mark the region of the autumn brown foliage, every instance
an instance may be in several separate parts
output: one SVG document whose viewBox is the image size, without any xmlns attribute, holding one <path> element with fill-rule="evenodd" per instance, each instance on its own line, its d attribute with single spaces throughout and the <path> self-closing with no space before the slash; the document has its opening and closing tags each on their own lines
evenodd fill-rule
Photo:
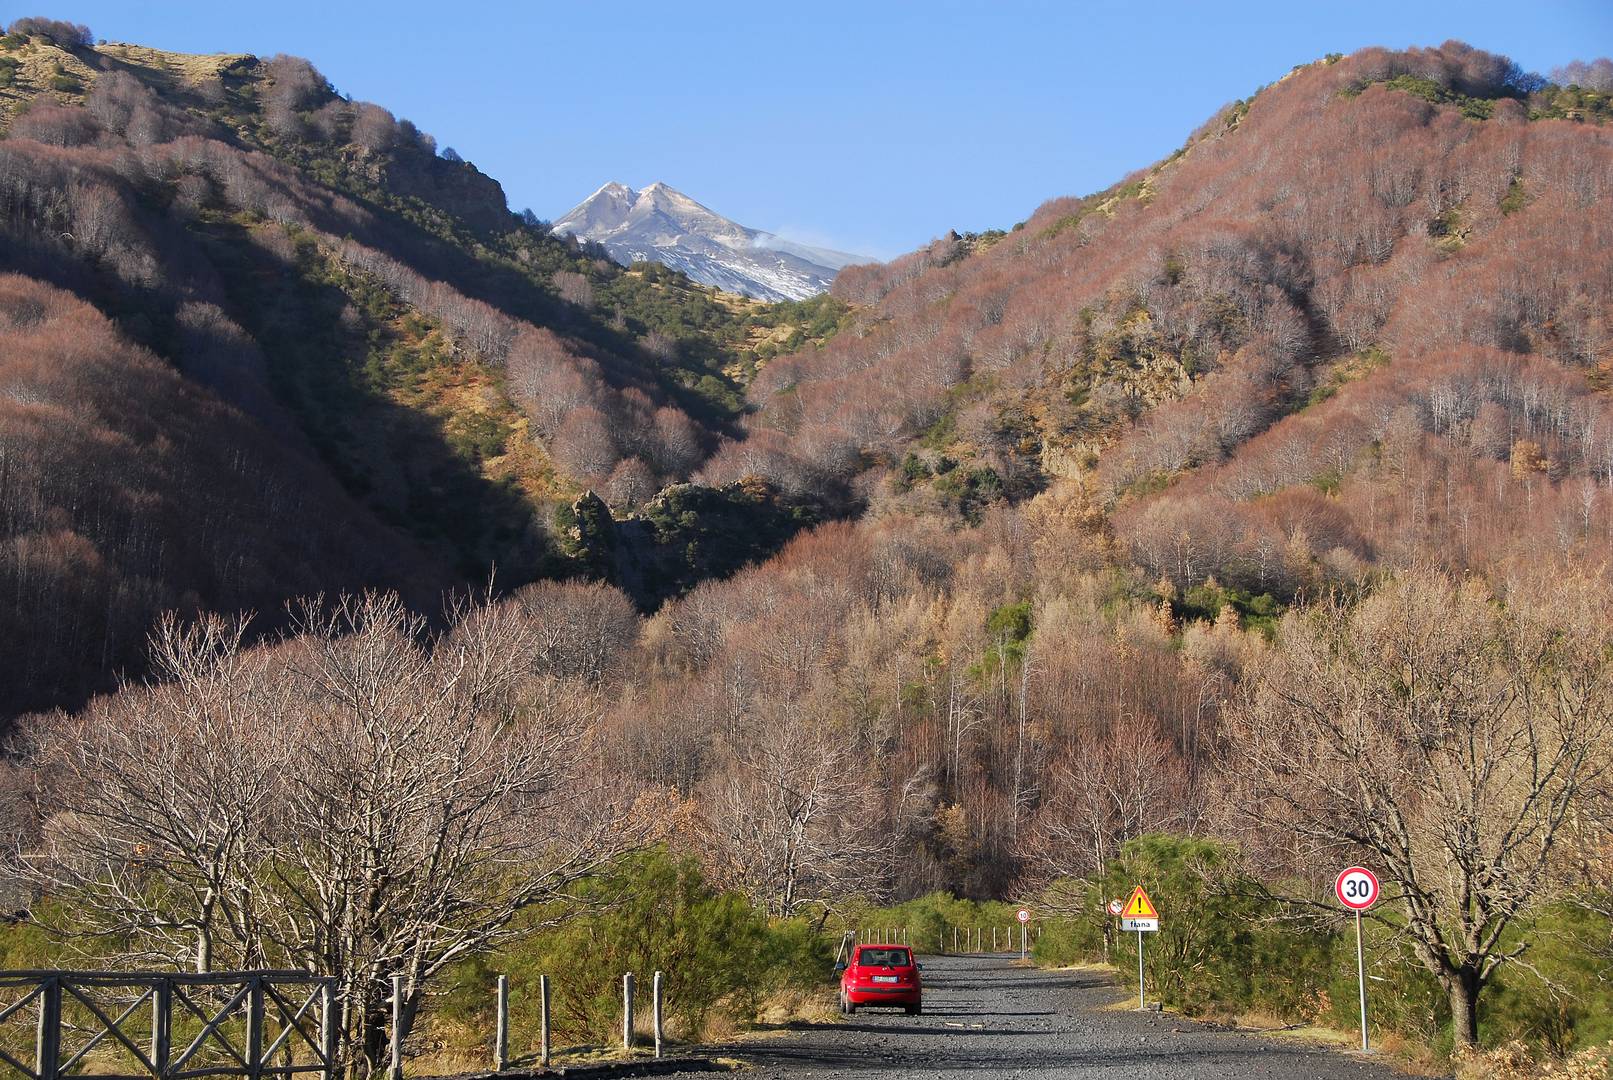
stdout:
<svg viewBox="0 0 1613 1080">
<path fill-rule="evenodd" d="M 82 301 L 26 278 L 0 275 L 0 451 L 0 649 L 9 660 L 0 688 L 0 713 L 78 700 L 88 688 L 105 688 L 117 670 L 143 668 L 145 634 L 164 609 L 264 609 L 273 618 L 288 590 L 310 592 L 349 583 L 403 581 L 422 570 L 416 556 L 389 538 L 312 465 L 234 409 L 123 338 L 107 320 Z"/>
<path fill-rule="evenodd" d="M 1335 63 L 1311 64 L 1212 121 L 1179 155 L 1097 196 L 1050 201 L 996 245 L 973 251 L 951 237 L 884 267 L 852 268 L 840 277 L 839 294 L 874 308 L 862 325 L 817 352 L 774 362 L 754 381 L 748 443 L 725 447 L 706 469 L 718 479 L 757 469 L 791 486 L 841 487 L 870 465 L 892 465 L 915 436 L 951 412 L 959 447 L 1008 477 L 1024 456 L 1101 449 L 1100 475 L 1113 496 L 1237 455 L 1247 442 L 1312 398 L 1350 356 L 1379 355 L 1413 371 L 1457 347 L 1478 346 L 1594 372 L 1610 360 L 1605 314 L 1613 294 L 1605 258 L 1610 144 L 1606 130 L 1562 121 L 1526 121 L 1519 102 L 1536 85 L 1507 59 L 1451 42 L 1437 50 L 1365 50 Z M 1402 75 L 1512 107 L 1481 121 L 1383 84 Z"/>
</svg>

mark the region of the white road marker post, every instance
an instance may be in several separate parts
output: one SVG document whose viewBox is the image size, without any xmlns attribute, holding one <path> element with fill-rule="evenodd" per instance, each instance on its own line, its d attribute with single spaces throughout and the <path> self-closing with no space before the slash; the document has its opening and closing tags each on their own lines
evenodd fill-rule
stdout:
<svg viewBox="0 0 1613 1080">
<path fill-rule="evenodd" d="M 1361 1036 L 1361 1047 L 1364 1052 L 1369 1050 L 1368 1017 L 1367 1010 L 1362 915 L 1378 901 L 1381 890 L 1379 881 L 1371 871 L 1361 866 L 1351 866 L 1340 872 L 1335 882 L 1335 893 L 1340 902 L 1355 913 L 1357 946 L 1359 1009 Z"/>
<path fill-rule="evenodd" d="M 623 998 L 624 1002 L 623 1019 L 623 1049 L 631 1053 L 634 1043 L 634 975 L 630 972 L 626 972 L 623 979 Z"/>
<path fill-rule="evenodd" d="M 663 1046 L 663 972 L 655 971 L 653 977 L 653 1014 L 654 1056 L 658 1059 L 662 1058 Z"/>
<path fill-rule="evenodd" d="M 497 977 L 496 988 L 496 1023 L 494 1057 L 494 1072 L 503 1072 L 508 1066 L 509 983 L 507 974 L 501 974 Z"/>
</svg>

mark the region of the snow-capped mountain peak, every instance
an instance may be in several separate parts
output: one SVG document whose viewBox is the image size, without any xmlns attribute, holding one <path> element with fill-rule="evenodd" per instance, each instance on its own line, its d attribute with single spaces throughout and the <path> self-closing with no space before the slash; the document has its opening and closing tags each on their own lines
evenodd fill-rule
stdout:
<svg viewBox="0 0 1613 1080">
<path fill-rule="evenodd" d="M 600 243 L 619 262 L 655 261 L 684 272 L 700 283 L 766 300 L 801 300 L 825 291 L 840 268 L 868 259 L 832 250 L 812 247 L 737 224 L 662 182 L 655 182 L 636 192 L 621 183 L 607 183 L 553 225 L 554 232 Z"/>
</svg>

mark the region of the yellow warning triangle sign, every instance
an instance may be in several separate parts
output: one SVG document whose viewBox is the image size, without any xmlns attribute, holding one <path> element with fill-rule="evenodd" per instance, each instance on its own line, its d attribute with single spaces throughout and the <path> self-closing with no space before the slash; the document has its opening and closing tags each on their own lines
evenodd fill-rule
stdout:
<svg viewBox="0 0 1613 1080">
<path fill-rule="evenodd" d="M 1155 919 L 1159 918 L 1159 914 L 1146 892 L 1141 886 L 1137 886 L 1124 907 L 1121 917 L 1128 918 L 1142 918 Z"/>
</svg>

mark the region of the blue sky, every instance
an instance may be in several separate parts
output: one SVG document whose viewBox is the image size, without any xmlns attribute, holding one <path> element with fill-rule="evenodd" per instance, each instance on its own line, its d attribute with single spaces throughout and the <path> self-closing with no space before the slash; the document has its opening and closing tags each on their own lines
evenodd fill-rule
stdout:
<svg viewBox="0 0 1613 1080">
<path fill-rule="evenodd" d="M 1453 36 L 1543 71 L 1570 59 L 1613 54 L 1613 3 L 1603 0 L 1438 3 L 1337 0 L 1245 3 L 830 2 L 648 3 L 631 0 L 568 3 L 274 2 L 145 3 L 138 0 L 25 1 L 20 10 L 4 0 L 0 19 L 36 13 L 88 23 L 97 36 L 186 52 L 286 52 L 309 57 L 343 93 L 380 103 L 415 122 L 503 183 L 512 205 L 554 219 L 609 179 L 638 187 L 660 179 L 744 224 L 862 254 L 889 258 L 946 231 L 1010 226 L 1049 197 L 1094 191 L 1172 151 L 1213 110 L 1319 55 L 1371 45 L 1436 44 Z"/>
</svg>

